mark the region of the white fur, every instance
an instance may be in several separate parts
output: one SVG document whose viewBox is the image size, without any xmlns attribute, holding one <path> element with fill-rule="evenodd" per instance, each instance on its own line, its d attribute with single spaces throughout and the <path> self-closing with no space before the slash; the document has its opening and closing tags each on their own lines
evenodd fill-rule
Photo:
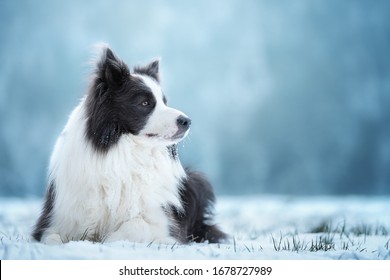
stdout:
<svg viewBox="0 0 390 280">
<path fill-rule="evenodd" d="M 49 180 L 55 182 L 56 194 L 51 225 L 41 238 L 44 243 L 56 243 L 82 239 L 106 241 L 129 240 L 136 242 L 174 242 L 169 233 L 169 225 L 172 223 L 164 212 L 163 207 L 171 204 L 181 209 L 182 205 L 179 198 L 180 181 L 185 177 L 185 172 L 178 160 L 172 160 L 167 152 L 166 145 L 171 137 L 175 132 L 176 118 L 182 113 L 166 106 L 162 101 L 162 91 L 150 78 L 142 77 L 155 95 L 158 103 L 145 128 L 139 136 L 123 135 L 115 146 L 111 147 L 106 154 L 97 152 L 85 137 L 86 122 L 85 99 L 75 108 L 56 144 L 51 159 L 49 169 Z M 164 145 L 157 145 L 144 134 L 156 133 L 167 141 Z"/>
<path fill-rule="evenodd" d="M 148 120 L 147 124 L 144 128 L 140 133 L 141 137 L 148 134 L 157 134 L 157 137 L 153 137 L 154 142 L 157 142 L 161 145 L 165 145 L 171 144 L 173 137 L 177 131 L 177 125 L 176 121 L 179 116 L 186 116 L 185 114 L 173 108 L 166 106 L 163 101 L 163 94 L 160 86 L 152 79 L 148 77 L 140 75 L 133 75 L 142 79 L 145 84 L 149 87 L 156 98 L 157 102 L 156 106 L 154 109 L 153 113 Z M 184 138 L 187 134 L 182 137 Z M 146 139 L 141 139 L 144 141 Z"/>
</svg>

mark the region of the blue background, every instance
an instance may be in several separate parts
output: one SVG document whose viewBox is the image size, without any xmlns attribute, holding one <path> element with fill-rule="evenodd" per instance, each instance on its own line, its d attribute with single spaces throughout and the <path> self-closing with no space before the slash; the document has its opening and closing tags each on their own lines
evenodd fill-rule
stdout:
<svg viewBox="0 0 390 280">
<path fill-rule="evenodd" d="M 334 0 L 268 1 L 205 1 L 27 1 L 1 0 L 0 7 L 0 196 L 41 196 L 45 190 L 47 166 L 52 148 L 71 111 L 85 92 L 90 71 L 91 46 L 98 42 L 106 42 L 131 66 L 147 63 L 153 58 L 161 57 L 162 83 L 170 105 L 183 111 L 193 119 L 191 134 L 180 146 L 182 162 L 206 173 L 220 194 L 261 193 L 312 195 L 319 194 L 390 194 L 390 1 L 338 1 Z"/>
</svg>

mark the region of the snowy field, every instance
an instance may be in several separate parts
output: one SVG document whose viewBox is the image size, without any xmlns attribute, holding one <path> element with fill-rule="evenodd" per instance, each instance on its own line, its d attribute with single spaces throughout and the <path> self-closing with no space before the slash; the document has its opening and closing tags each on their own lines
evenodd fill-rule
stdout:
<svg viewBox="0 0 390 280">
<path fill-rule="evenodd" d="M 191 244 L 187 245 L 173 244 L 138 244 L 124 241 L 104 244 L 98 244 L 85 241 L 75 242 L 54 246 L 47 246 L 30 240 L 29 234 L 40 210 L 41 200 L 0 199 L 0 259 L 371 259 L 390 260 L 390 197 L 309 197 L 259 196 L 257 197 L 219 197 L 216 209 L 218 222 L 225 231 L 231 234 L 231 242 L 227 244 Z"/>
</svg>

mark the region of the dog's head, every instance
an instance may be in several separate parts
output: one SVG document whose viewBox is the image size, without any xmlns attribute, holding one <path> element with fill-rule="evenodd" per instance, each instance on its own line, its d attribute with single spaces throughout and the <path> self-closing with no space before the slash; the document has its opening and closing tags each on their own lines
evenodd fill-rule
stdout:
<svg viewBox="0 0 390 280">
<path fill-rule="evenodd" d="M 147 145 L 170 145 L 175 144 L 184 138 L 188 133 L 191 121 L 185 114 L 175 109 L 168 107 L 166 98 L 160 86 L 159 69 L 159 60 L 154 61 L 143 67 L 135 67 L 131 73 L 128 66 L 107 47 L 103 47 L 101 56 L 96 64 L 95 73 L 86 99 L 87 113 L 87 126 L 86 135 L 96 148 L 101 151 L 106 151 L 118 142 L 119 138 L 125 134 L 132 135 L 137 142 Z"/>
</svg>

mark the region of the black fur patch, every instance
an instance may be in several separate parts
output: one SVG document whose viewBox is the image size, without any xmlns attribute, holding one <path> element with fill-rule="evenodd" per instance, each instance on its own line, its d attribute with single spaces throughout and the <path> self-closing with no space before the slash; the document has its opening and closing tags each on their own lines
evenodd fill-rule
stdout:
<svg viewBox="0 0 390 280">
<path fill-rule="evenodd" d="M 178 159 L 178 155 L 177 146 L 176 144 L 172 144 L 174 145 L 167 146 L 168 152 L 170 156 L 171 159 L 176 160 Z"/>
<path fill-rule="evenodd" d="M 40 241 L 45 230 L 49 227 L 51 223 L 53 207 L 54 207 L 55 195 L 56 195 L 55 186 L 53 182 L 51 182 L 48 189 L 46 193 L 45 202 L 42 212 L 35 226 L 33 231 L 32 236 L 35 240 Z"/>
<path fill-rule="evenodd" d="M 128 133 L 136 135 L 143 129 L 156 104 L 156 100 L 151 91 L 140 79 L 131 75 L 126 64 L 121 60 L 107 47 L 103 52 L 100 60 L 97 64 L 93 81 L 87 95 L 86 105 L 87 111 L 87 123 L 86 136 L 97 150 L 101 152 L 107 152 L 111 147 L 117 143 L 121 135 Z"/>
<path fill-rule="evenodd" d="M 177 224 L 171 227 L 171 235 L 181 242 L 185 243 L 194 241 L 197 242 L 209 241 L 211 243 L 216 243 L 224 241 L 227 237 L 216 225 L 212 223 L 213 211 L 213 206 L 215 201 L 215 197 L 210 183 L 199 173 L 186 169 L 187 177 L 183 183 L 183 188 L 181 194 L 181 198 L 184 208 L 184 212 L 178 211 L 175 207 L 171 207 L 171 214 Z"/>
</svg>

